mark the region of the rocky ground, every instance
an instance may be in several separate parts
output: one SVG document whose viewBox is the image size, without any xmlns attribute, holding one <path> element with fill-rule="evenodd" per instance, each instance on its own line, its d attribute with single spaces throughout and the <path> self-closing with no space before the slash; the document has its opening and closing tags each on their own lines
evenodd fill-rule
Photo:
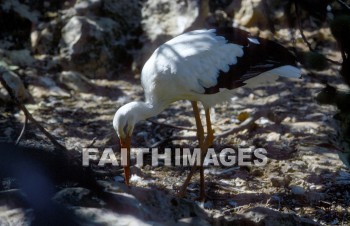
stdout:
<svg viewBox="0 0 350 226">
<path fill-rule="evenodd" d="M 205 169 L 208 198 L 204 205 L 195 201 L 198 196 L 198 175 L 191 181 L 186 199 L 174 198 L 189 170 L 183 167 L 151 166 L 151 160 L 146 156 L 145 165 L 140 168 L 133 166 L 132 188 L 128 189 L 123 186 L 122 168 L 117 166 L 101 168 L 92 165 L 95 176 L 121 199 L 131 198 L 131 212 L 143 215 L 138 219 L 153 224 L 165 219 L 159 216 L 164 214 L 169 219 L 184 221 L 190 220 L 196 222 L 197 218 L 210 223 L 225 224 L 229 222 L 265 222 L 274 225 L 271 221 L 283 225 L 287 222 L 306 225 L 323 224 L 346 225 L 350 222 L 349 213 L 349 201 L 350 172 L 339 158 L 342 149 L 337 123 L 333 117 L 337 109 L 331 106 L 320 106 L 314 101 L 315 96 L 322 87 L 319 81 L 305 71 L 303 80 L 281 81 L 272 86 L 253 90 L 239 89 L 232 102 L 219 105 L 212 112 L 214 128 L 217 134 L 240 124 L 242 113 L 248 113 L 248 117 L 262 111 L 266 111 L 271 114 L 258 120 L 247 129 L 215 140 L 214 148 L 218 151 L 225 147 L 250 147 L 263 148 L 267 150 L 268 163 L 264 166 L 226 167 L 210 166 Z M 28 91 L 35 95 L 35 103 L 26 105 L 35 118 L 71 152 L 81 152 L 84 147 L 113 147 L 119 157 L 116 136 L 111 125 L 113 116 L 117 108 L 128 101 L 142 99 L 142 90 L 138 81 L 127 76 L 119 81 L 94 80 L 91 84 L 95 91 L 86 93 L 70 92 L 63 89 L 59 92 L 45 89 L 38 84 L 29 84 Z M 136 147 L 147 147 L 161 141 L 160 149 L 167 147 L 196 147 L 197 143 L 191 140 L 166 141 L 173 137 L 194 135 L 194 121 L 189 102 L 179 101 L 150 121 L 140 123 L 135 130 L 132 145 Z M 118 218 L 118 211 L 113 211 L 103 207 L 101 203 L 95 204 L 100 208 L 92 209 L 86 203 L 94 201 L 94 197 L 89 195 L 89 189 L 72 186 L 65 187 L 57 186 L 55 198 L 66 204 L 78 214 L 87 219 L 93 219 L 97 222 L 109 221 L 102 216 L 111 216 L 110 222 Z M 20 131 L 24 118 L 23 114 L 10 105 L 2 105 L 1 141 L 15 141 Z M 30 123 L 21 142 L 22 145 L 46 148 L 51 147 L 46 138 Z M 15 182 L 7 177 L 2 183 L 2 203 L 7 203 L 14 196 L 19 196 Z M 17 204 L 2 212 L 3 222 L 10 222 L 19 215 L 27 221 L 30 216 L 18 211 L 24 206 Z M 163 124 L 178 125 L 189 128 L 189 130 L 169 127 Z M 329 70 L 316 76 L 335 76 Z M 134 222 L 135 218 L 131 217 L 122 220 Z M 192 216 L 188 208 L 193 208 Z M 145 217 L 146 212 L 152 216 Z M 187 208 L 176 208 L 183 205 Z M 136 208 L 140 204 L 142 210 Z"/>
<path fill-rule="evenodd" d="M 14 143 L 19 135 L 25 120 L 24 115 L 9 98 L 3 87 L 0 91 L 0 137 L 2 153 L 0 164 L 0 225 L 42 225 L 47 220 L 53 225 L 127 225 L 350 225 L 350 174 L 340 122 L 333 117 L 337 112 L 336 106 L 320 105 L 314 100 L 327 81 L 341 90 L 349 91 L 340 79 L 338 66 L 331 64 L 317 72 L 303 67 L 303 79 L 281 80 L 267 87 L 259 87 L 253 90 L 239 88 L 230 102 L 217 105 L 211 112 L 216 137 L 213 147 L 217 153 L 228 147 L 237 150 L 241 148 L 264 148 L 267 152 L 268 163 L 263 166 L 209 166 L 205 168 L 207 198 L 204 203 L 198 202 L 199 186 L 199 174 L 195 175 L 190 184 L 185 198 L 178 198 L 176 194 L 189 171 L 189 167 L 165 166 L 162 162 L 157 166 L 152 166 L 151 155 L 145 154 L 144 166 L 135 166 L 133 157 L 131 187 L 125 187 L 123 180 L 123 170 L 121 166 L 98 167 L 96 160 L 88 167 L 82 167 L 82 150 L 87 147 L 103 150 L 111 146 L 120 160 L 119 143 L 112 125 L 113 114 L 121 106 L 130 101 L 143 99 L 143 92 L 140 84 L 139 69 L 150 50 L 169 37 L 196 26 L 202 22 L 205 9 L 200 9 L 195 0 L 187 4 L 167 4 L 161 1 L 145 1 L 141 13 L 137 1 L 119 1 L 121 7 L 113 7 L 113 1 L 104 1 L 65 3 L 61 11 L 52 14 L 54 3 L 41 6 L 47 9 L 41 17 L 20 1 L 1 4 L 2 10 L 13 6 L 17 14 L 36 25 L 32 27 L 31 40 L 27 44 L 10 40 L 1 40 L 0 63 L 2 76 L 9 78 L 16 86 L 16 95 L 37 121 L 67 149 L 67 158 L 62 158 L 61 153 L 30 121 L 18 146 L 24 147 L 17 156 L 17 148 L 3 143 Z M 180 101 L 173 104 L 158 116 L 139 123 L 135 129 L 132 143 L 133 147 L 157 147 L 160 151 L 165 148 L 196 147 L 194 120 L 190 102 Z M 239 25 L 250 27 L 250 33 L 273 38 L 271 31 L 257 29 L 259 19 L 264 18 L 257 9 L 259 0 L 243 6 L 235 14 L 235 20 Z M 323 53 L 329 58 L 340 62 L 340 56 L 328 27 L 304 32 L 313 43 L 325 43 Z M 308 50 L 299 33 L 280 27 L 274 37 L 286 46 L 294 46 L 300 53 Z M 240 8 L 225 1 L 216 1 L 209 6 L 216 7 L 227 4 L 226 11 L 218 10 L 210 14 L 209 21 L 217 25 L 228 23 L 230 10 Z M 219 135 L 233 128 L 238 128 L 256 115 L 260 116 L 245 128 L 224 136 Z M 131 19 L 117 25 L 122 17 L 133 14 Z M 133 26 L 142 20 L 144 32 L 142 36 L 139 26 Z M 86 39 L 69 39 L 76 34 L 82 34 Z M 181 12 L 181 23 L 171 21 Z M 35 165 L 25 164 L 29 159 Z M 133 31 L 127 33 L 128 28 L 134 27 Z M 174 10 L 166 14 L 168 7 Z M 61 32 L 57 41 L 56 32 Z M 131 66 L 131 55 L 135 59 Z M 138 46 L 143 41 L 144 48 Z M 293 34 L 295 42 L 290 41 Z M 269 21 L 264 21 L 266 28 Z"/>
</svg>

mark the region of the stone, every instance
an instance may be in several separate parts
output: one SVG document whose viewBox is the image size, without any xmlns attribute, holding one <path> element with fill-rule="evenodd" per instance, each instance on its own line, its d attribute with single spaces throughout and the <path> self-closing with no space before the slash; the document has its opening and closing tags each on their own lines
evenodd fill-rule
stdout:
<svg viewBox="0 0 350 226">
<path fill-rule="evenodd" d="M 244 213 L 234 217 L 229 221 L 230 225 L 234 225 L 243 226 L 243 225 L 256 226 L 266 225 L 267 226 L 293 226 L 297 225 L 314 226 L 319 225 L 318 223 L 308 219 L 300 217 L 295 214 L 284 213 L 271 209 L 263 207 L 255 207 L 245 211 Z"/>
<path fill-rule="evenodd" d="M 142 9 L 142 26 L 145 32 L 147 37 L 152 41 L 159 39 L 159 36 L 172 37 L 178 35 L 182 33 L 194 22 L 196 18 L 199 14 L 199 6 L 198 1 L 193 0 L 187 1 L 181 0 L 176 2 L 164 0 L 148 0 L 144 5 Z M 174 18 L 178 18 L 175 21 Z"/>
<path fill-rule="evenodd" d="M 33 219 L 32 211 L 28 207 L 26 196 L 21 190 L 17 189 L 12 189 L 10 190 L 0 191 L 0 225 L 30 225 Z"/>
<path fill-rule="evenodd" d="M 82 74 L 78 72 L 74 71 L 62 71 L 59 76 L 59 80 L 62 84 L 66 86 L 72 90 L 79 92 L 91 92 L 94 88 L 93 84 L 90 82 L 88 78 L 87 78 Z"/>
<path fill-rule="evenodd" d="M 314 204 L 318 203 L 323 200 L 325 199 L 326 195 L 325 193 L 310 191 L 312 192 L 307 192 L 305 195 L 306 198 L 308 202 Z"/>
<path fill-rule="evenodd" d="M 96 197 L 94 197 L 92 192 L 88 189 L 80 187 L 72 187 L 63 189 L 55 194 L 53 200 L 58 203 L 62 204 L 72 211 L 74 216 L 90 225 L 96 225 L 97 223 L 107 225 L 187 225 L 190 223 L 201 222 L 201 225 L 209 225 L 206 213 L 195 203 L 169 195 L 161 191 L 153 189 L 147 189 L 139 187 L 129 187 L 122 183 L 112 183 L 104 181 L 100 181 L 100 185 L 105 187 L 103 197 L 107 198 L 109 205 L 105 205 L 105 203 Z M 113 202 L 113 210 L 106 208 Z"/>
<path fill-rule="evenodd" d="M 139 218 L 129 214 L 122 214 L 106 209 L 95 208 L 87 207 L 73 207 L 75 208 L 71 208 L 74 212 L 80 219 L 84 219 L 84 224 L 87 225 L 104 225 L 108 226 L 119 225 L 142 226 L 150 226 L 154 225 L 159 226 L 161 224 L 150 221 L 143 220 Z"/>
<path fill-rule="evenodd" d="M 139 26 L 140 28 L 142 15 L 141 10 L 141 5 L 139 0 L 103 0 L 102 9 L 105 16 L 112 19 L 117 22 L 120 22 L 121 26 L 122 26 L 123 32 L 134 31 L 138 29 Z M 131 35 L 131 33 L 127 34 Z"/>
<path fill-rule="evenodd" d="M 69 97 L 70 95 L 68 92 L 58 86 L 54 80 L 49 77 L 38 77 L 38 79 L 35 84 L 27 86 L 33 96 L 37 98 L 52 96 L 63 97 Z"/>
<path fill-rule="evenodd" d="M 180 219 L 176 225 L 181 226 L 192 225 L 196 225 L 207 226 L 212 225 L 209 222 L 203 219 L 196 217 L 188 217 L 190 218 L 186 218 Z"/>
<path fill-rule="evenodd" d="M 27 91 L 22 81 L 19 76 L 15 73 L 11 71 L 4 69 L 6 68 L 1 68 L 2 71 L 0 71 L 1 75 L 2 73 L 2 78 L 4 79 L 6 83 L 11 89 L 17 99 L 22 102 L 23 101 L 29 100 L 31 97 L 30 93 Z"/>
<path fill-rule="evenodd" d="M 38 22 L 39 14 L 37 11 L 33 11 L 26 5 L 19 2 L 21 1 L 16 0 L 13 0 L 9 1 L 4 1 L 1 5 L 2 10 L 3 10 L 6 12 L 12 10 L 14 11 L 22 17 L 27 19 L 34 23 L 36 23 Z"/>
<path fill-rule="evenodd" d="M 31 55 L 30 51 L 26 49 L 20 49 L 22 50 L 17 50 L 7 51 L 7 55 L 12 64 L 17 65 L 23 67 L 33 66 L 35 60 Z"/>
<path fill-rule="evenodd" d="M 62 37 L 60 45 L 60 52 L 62 60 L 61 63 L 64 70 L 74 70 L 83 73 L 90 78 L 106 76 L 100 74 L 96 74 L 99 68 L 103 67 L 111 71 L 115 71 L 118 64 L 114 62 L 125 62 L 127 58 L 127 54 L 124 48 L 119 44 L 115 40 L 121 37 L 119 29 L 119 24 L 110 18 L 100 17 L 73 16 L 65 25 L 62 29 Z"/>
<path fill-rule="evenodd" d="M 58 47 L 60 40 L 61 35 L 61 31 L 63 24 L 62 19 L 59 17 L 55 17 L 57 18 L 54 18 L 50 21 L 46 23 L 42 22 L 37 25 L 33 26 L 33 28 L 30 35 L 31 45 L 33 52 L 36 54 L 46 55 L 51 54 L 56 54 L 58 51 Z"/>
<path fill-rule="evenodd" d="M 252 27 L 257 26 L 261 28 L 262 27 L 267 27 L 267 19 L 264 13 L 264 10 L 263 5 L 261 0 L 242 0 L 240 6 L 235 8 L 234 9 L 234 22 L 238 25 L 246 27 Z"/>
<path fill-rule="evenodd" d="M 52 199 L 57 203 L 63 204 L 69 206 L 85 206 L 98 207 L 102 207 L 106 204 L 104 202 L 96 197 L 93 197 L 93 196 L 90 190 L 82 187 L 69 187 L 63 189 L 56 193 Z"/>
<path fill-rule="evenodd" d="M 110 78 L 124 70 L 131 65 L 132 59 L 131 55 L 134 51 L 135 46 L 141 48 L 138 44 L 138 40 L 141 34 L 140 24 L 141 20 L 141 4 L 136 0 L 108 0 L 104 1 L 98 0 L 78 0 L 70 7 L 60 10 L 60 14 L 52 14 L 49 21 L 43 21 L 33 24 L 30 36 L 32 50 L 36 55 L 36 57 L 48 56 L 45 60 L 44 67 L 50 66 L 63 71 L 76 71 L 81 73 L 90 78 L 97 78 L 106 77 Z M 50 61 L 55 61 L 53 65 Z"/>
<path fill-rule="evenodd" d="M 291 191 L 292 194 L 297 195 L 304 195 L 305 193 L 305 189 L 300 186 L 295 185 L 291 185 L 290 187 Z"/>
<path fill-rule="evenodd" d="M 275 142 L 280 140 L 281 134 L 274 132 L 272 132 L 268 134 L 266 140 L 266 141 Z"/>
<path fill-rule="evenodd" d="M 272 186 L 277 187 L 281 187 L 288 186 L 289 182 L 290 184 L 291 178 L 287 177 L 273 176 L 270 178 L 272 185 Z"/>
<path fill-rule="evenodd" d="M 29 40 L 32 24 L 38 22 L 39 13 L 35 11 L 30 9 L 27 4 L 23 4 L 18 0 L 12 0 L 10 1 L 0 1 L 0 7 L 1 21 L 0 28 L 1 32 L 0 37 L 0 48 L 15 50 L 26 48 Z"/>
<path fill-rule="evenodd" d="M 74 6 L 75 11 L 76 9 L 77 14 L 82 16 L 89 15 L 96 15 L 100 16 L 101 14 L 101 10 L 102 4 L 103 4 L 101 0 L 89 0 L 91 1 L 85 0 L 78 0 Z"/>
<path fill-rule="evenodd" d="M 141 51 L 135 58 L 135 68 L 142 68 L 143 65 L 157 47 L 170 39 L 188 30 L 193 30 L 197 28 L 204 28 L 204 19 L 207 15 L 209 11 L 209 5 L 207 0 L 200 1 L 194 0 L 181 0 L 177 1 L 157 0 L 147 0 L 142 8 L 142 29 L 143 29 L 145 38 L 144 43 L 144 47 Z"/>
</svg>

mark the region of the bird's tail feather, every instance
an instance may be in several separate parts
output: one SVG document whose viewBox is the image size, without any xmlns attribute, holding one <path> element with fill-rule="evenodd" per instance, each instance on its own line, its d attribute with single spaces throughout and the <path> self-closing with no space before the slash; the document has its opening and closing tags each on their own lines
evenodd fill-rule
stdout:
<svg viewBox="0 0 350 226">
<path fill-rule="evenodd" d="M 244 87 L 254 88 L 258 86 L 271 84 L 277 80 L 279 76 L 283 77 L 294 78 L 300 78 L 301 76 L 301 70 L 296 67 L 288 65 L 284 66 L 283 66 L 267 71 L 245 81 L 243 82 L 245 83 Z"/>
<path fill-rule="evenodd" d="M 265 73 L 274 74 L 275 74 L 282 77 L 293 78 L 300 78 L 301 76 L 301 72 L 299 68 L 293 66 L 287 65 L 286 66 L 282 66 L 271 70 Z"/>
</svg>

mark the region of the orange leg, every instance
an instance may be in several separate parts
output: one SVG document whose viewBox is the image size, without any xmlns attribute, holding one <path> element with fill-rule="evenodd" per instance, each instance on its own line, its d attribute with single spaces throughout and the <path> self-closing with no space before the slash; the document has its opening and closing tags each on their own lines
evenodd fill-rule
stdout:
<svg viewBox="0 0 350 226">
<path fill-rule="evenodd" d="M 212 145 L 214 138 L 213 132 L 211 124 L 209 108 L 205 110 L 207 127 L 207 133 L 208 133 L 206 138 L 204 141 L 204 130 L 201 121 L 198 107 L 196 102 L 191 102 L 193 108 L 196 121 L 197 131 L 197 137 L 199 142 L 199 146 L 201 150 L 201 160 L 199 170 L 200 168 L 200 199 L 204 201 L 205 195 L 205 190 L 204 169 L 203 164 L 208 148 Z M 198 167 L 197 166 L 193 166 L 189 174 L 181 188 L 178 194 L 179 197 L 183 197 L 185 194 L 189 183 L 194 173 Z"/>
<path fill-rule="evenodd" d="M 200 176 L 200 200 L 203 201 L 204 201 L 205 197 L 205 185 L 204 170 L 203 163 L 204 165 L 204 160 L 208 150 L 208 148 L 212 146 L 214 139 L 214 132 L 211 125 L 210 112 L 210 110 L 209 109 L 205 109 L 206 120 L 207 128 L 207 136 L 204 143 L 201 148 L 201 157 Z"/>
<path fill-rule="evenodd" d="M 196 123 L 197 133 L 197 137 L 200 147 L 203 143 L 204 139 L 204 131 L 200 116 L 200 113 L 197 104 L 197 102 L 193 101 L 191 102 L 193 109 Z"/>
<path fill-rule="evenodd" d="M 199 144 L 199 147 L 201 147 L 203 143 L 204 137 L 204 131 L 202 123 L 200 117 L 200 113 L 196 101 L 191 101 L 195 118 L 196 125 L 197 131 L 197 136 Z M 183 184 L 178 194 L 179 197 L 184 197 L 189 183 L 193 175 L 197 168 L 197 167 L 195 164 L 191 169 L 190 173 L 189 174 Z"/>
<path fill-rule="evenodd" d="M 124 166 L 124 170 L 125 184 L 129 186 L 130 172 L 130 156 L 131 142 L 131 138 L 130 136 L 126 136 L 125 140 L 120 140 L 120 144 L 121 148 L 126 148 L 127 150 L 126 160 L 127 164 L 128 165 Z"/>
</svg>

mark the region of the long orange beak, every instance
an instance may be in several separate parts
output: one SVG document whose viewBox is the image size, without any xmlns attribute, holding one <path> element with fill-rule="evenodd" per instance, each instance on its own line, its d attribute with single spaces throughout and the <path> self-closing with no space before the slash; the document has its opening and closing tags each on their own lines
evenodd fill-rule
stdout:
<svg viewBox="0 0 350 226">
<path fill-rule="evenodd" d="M 126 160 L 127 164 L 124 168 L 125 184 L 128 185 L 129 185 L 130 173 L 130 154 L 131 142 L 131 138 L 128 134 L 125 139 L 125 140 L 120 139 L 120 144 L 121 148 L 126 148 L 127 150 Z"/>
</svg>

